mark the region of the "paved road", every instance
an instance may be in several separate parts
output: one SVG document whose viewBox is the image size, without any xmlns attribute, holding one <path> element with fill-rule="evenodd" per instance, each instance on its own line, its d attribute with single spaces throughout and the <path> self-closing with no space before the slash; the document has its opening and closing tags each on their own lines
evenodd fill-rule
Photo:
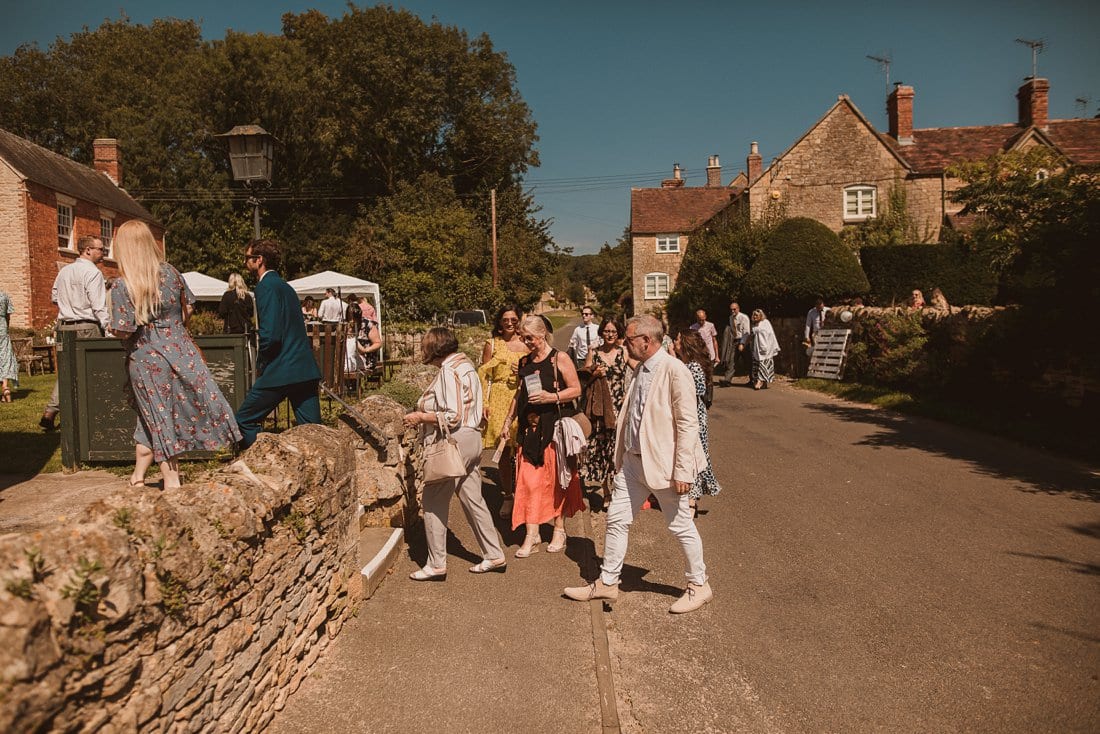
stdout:
<svg viewBox="0 0 1100 734">
<path fill-rule="evenodd" d="M 909 731 L 1055 732 L 1100 731 L 1100 475 L 1079 465 L 969 431 L 845 403 L 779 385 L 770 390 L 718 389 L 712 415 L 712 452 L 724 493 L 704 503 L 700 522 L 716 601 L 696 614 L 674 617 L 665 612 L 683 584 L 681 559 L 657 512 L 644 512 L 635 524 L 620 599 L 609 612 L 596 611 L 607 625 L 619 723 L 626 732 L 742 732 Z M 546 554 L 510 561 L 508 573 L 487 578 L 465 573 L 476 548 L 457 504 L 453 507 L 451 577 L 443 584 L 416 584 L 404 578 L 424 558 L 422 540 L 413 535 L 409 553 L 275 722 L 280 732 L 423 731 L 598 732 L 602 729 L 590 606 L 561 599 L 559 590 L 585 573 L 588 556 L 602 548 L 603 515 L 591 514 L 593 537 L 571 537 L 568 556 Z M 569 523 L 571 536 L 583 534 L 582 515 Z M 511 553 L 521 538 L 507 534 Z"/>
</svg>

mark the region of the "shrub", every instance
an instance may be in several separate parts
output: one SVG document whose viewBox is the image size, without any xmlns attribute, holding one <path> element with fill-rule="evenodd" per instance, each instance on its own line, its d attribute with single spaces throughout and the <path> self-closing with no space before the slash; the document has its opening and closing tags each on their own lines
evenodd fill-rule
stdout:
<svg viewBox="0 0 1100 734">
<path fill-rule="evenodd" d="M 201 310 L 193 313 L 188 323 L 188 331 L 194 336 L 222 334 L 224 330 L 224 322 L 216 313 L 211 311 Z"/>
<path fill-rule="evenodd" d="M 868 293 L 869 284 L 855 256 L 827 226 L 809 218 L 791 218 L 779 224 L 768 238 L 764 248 L 742 283 L 743 298 L 752 302 L 753 307 L 762 305 L 776 315 L 802 314 L 818 295 L 829 301 Z"/>
<path fill-rule="evenodd" d="M 940 288 L 951 305 L 991 305 L 997 291 L 997 276 L 984 258 L 961 245 L 937 244 L 914 244 L 908 245 L 867 246 L 860 250 L 862 265 L 870 284 L 870 298 L 874 304 L 885 306 L 906 301 L 913 288 L 922 289 L 927 300 L 933 288 Z"/>
<path fill-rule="evenodd" d="M 864 312 L 853 324 L 853 331 L 848 354 L 845 378 L 864 383 L 909 388 L 922 385 L 929 378 L 929 367 L 925 350 L 928 336 L 922 326 L 920 315 L 916 313 L 876 313 Z"/>
</svg>

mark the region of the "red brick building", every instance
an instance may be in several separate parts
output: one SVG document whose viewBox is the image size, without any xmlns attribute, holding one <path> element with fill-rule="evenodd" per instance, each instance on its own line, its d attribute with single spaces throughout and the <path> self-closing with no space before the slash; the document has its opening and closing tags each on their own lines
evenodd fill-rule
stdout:
<svg viewBox="0 0 1100 734">
<path fill-rule="evenodd" d="M 666 293 L 674 287 L 688 234 L 724 208 L 713 198 L 715 191 L 730 190 L 726 206 L 745 206 L 756 218 L 772 207 L 780 207 L 785 216 L 805 216 L 822 222 L 837 232 L 879 215 L 888 201 L 891 187 L 900 186 L 905 189 L 907 206 L 925 241 L 938 241 L 941 227 L 948 225 L 961 207 L 950 200 L 950 194 L 963 184 L 945 172 L 955 162 L 983 159 L 1000 152 L 1046 146 L 1060 153 L 1075 167 L 1100 168 L 1100 119 L 1049 120 L 1048 115 L 1049 81 L 1030 78 L 1017 91 L 1019 116 L 1017 122 L 991 126 L 914 128 L 914 88 L 899 84 L 887 99 L 889 132 L 878 132 L 845 94 L 801 138 L 764 168 L 756 143 L 751 144 L 744 172 L 727 187 L 721 187 L 716 155 L 708 169 L 708 186 L 683 188 L 683 181 L 665 181 L 674 189 L 634 189 L 631 196 L 631 229 L 633 246 L 635 310 L 640 313 L 662 307 Z M 675 258 L 661 256 L 675 240 L 678 244 Z M 664 278 L 665 294 L 646 285 Z M 714 210 L 706 215 L 706 203 L 713 202 Z"/>
<path fill-rule="evenodd" d="M 109 254 L 114 231 L 125 221 L 138 218 L 149 224 L 162 248 L 165 232 L 148 211 L 121 189 L 121 164 L 117 141 L 109 139 L 94 140 L 94 168 L 90 168 L 0 129 L 0 239 L 9 258 L 0 272 L 0 288 L 11 296 L 16 311 L 12 318 L 11 326 L 41 328 L 55 320 L 58 311 L 50 299 L 52 286 L 58 270 L 77 259 L 76 243 L 82 235 L 100 236 L 109 250 L 99 268 L 107 278 L 118 276 L 117 266 Z"/>
</svg>

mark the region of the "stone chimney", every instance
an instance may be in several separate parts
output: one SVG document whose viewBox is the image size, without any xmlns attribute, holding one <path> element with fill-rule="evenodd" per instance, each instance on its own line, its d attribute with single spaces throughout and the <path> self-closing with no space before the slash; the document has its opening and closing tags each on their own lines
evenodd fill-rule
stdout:
<svg viewBox="0 0 1100 734">
<path fill-rule="evenodd" d="M 759 153 L 757 142 L 752 142 L 750 146 L 750 152 L 746 159 L 747 176 L 750 186 L 762 174 L 762 158 Z"/>
<path fill-rule="evenodd" d="M 682 177 L 682 171 L 678 163 L 675 162 L 673 170 L 673 178 L 663 180 L 661 184 L 661 188 L 676 188 L 683 187 L 685 183 Z"/>
<path fill-rule="evenodd" d="M 1031 78 L 1020 87 L 1017 93 L 1019 121 L 1019 126 L 1024 127 L 1034 126 L 1044 130 L 1048 130 L 1048 103 L 1049 81 L 1041 78 Z"/>
<path fill-rule="evenodd" d="M 706 170 L 707 178 L 706 187 L 721 187 L 721 168 L 718 154 L 708 157 L 708 165 Z"/>
<path fill-rule="evenodd" d="M 893 91 L 887 98 L 887 109 L 889 125 L 889 134 L 902 146 L 913 144 L 913 105 L 914 91 L 912 87 L 897 83 Z"/>
<path fill-rule="evenodd" d="M 117 186 L 121 186 L 121 164 L 118 144 L 116 139 L 95 139 L 93 143 L 94 155 L 94 169 L 107 175 Z"/>
</svg>

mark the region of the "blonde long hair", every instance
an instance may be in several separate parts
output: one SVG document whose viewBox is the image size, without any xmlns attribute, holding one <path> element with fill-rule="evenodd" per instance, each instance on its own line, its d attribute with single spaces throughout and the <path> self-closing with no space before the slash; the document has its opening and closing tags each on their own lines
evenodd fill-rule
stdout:
<svg viewBox="0 0 1100 734">
<path fill-rule="evenodd" d="M 161 307 L 160 281 L 160 265 L 164 260 L 164 256 L 148 226 L 139 220 L 129 220 L 121 225 L 116 232 L 112 254 L 117 262 L 135 309 L 135 322 L 140 325 L 147 324 L 155 318 Z"/>
<path fill-rule="evenodd" d="M 232 273 L 228 279 L 228 285 L 230 289 L 234 290 L 239 298 L 243 299 L 248 294 L 248 290 L 242 276 L 237 273 Z"/>
</svg>

